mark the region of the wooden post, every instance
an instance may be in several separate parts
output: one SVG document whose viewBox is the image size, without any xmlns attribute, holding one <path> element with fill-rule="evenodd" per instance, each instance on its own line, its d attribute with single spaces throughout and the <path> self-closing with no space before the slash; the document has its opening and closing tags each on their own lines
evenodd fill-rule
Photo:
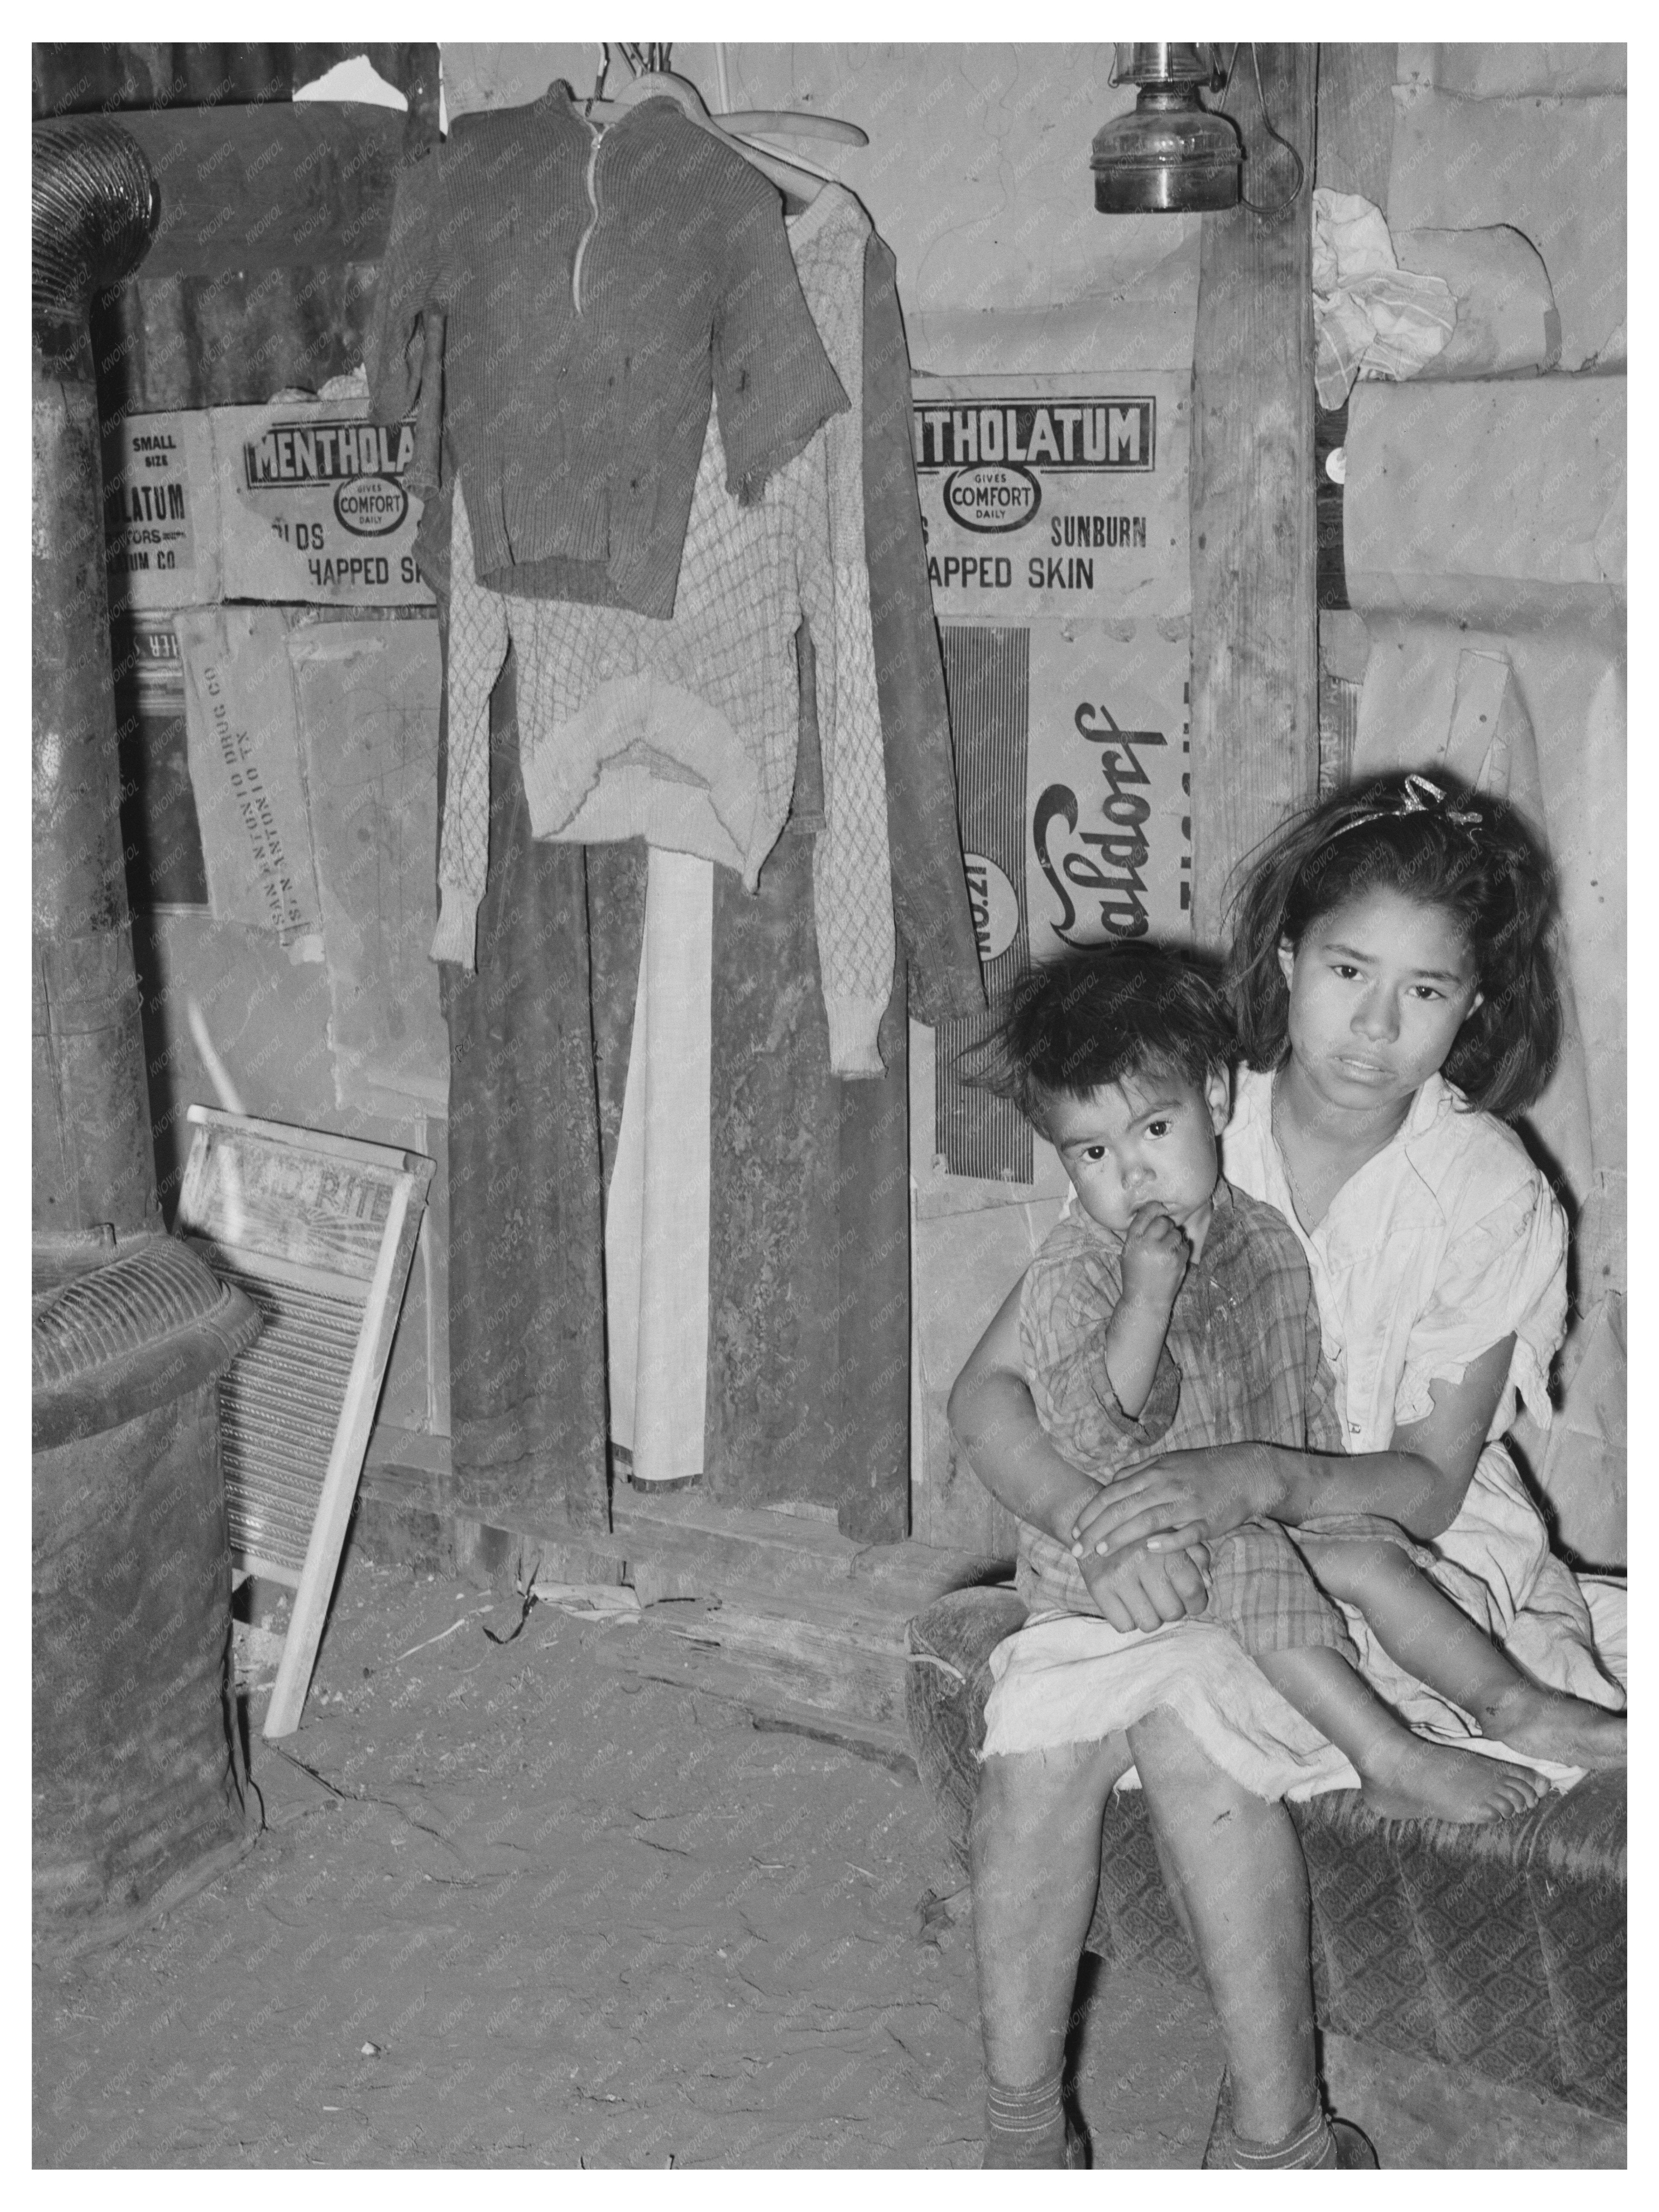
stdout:
<svg viewBox="0 0 1659 2212">
<path fill-rule="evenodd" d="M 1319 185 L 1368 198 L 1386 214 L 1395 120 L 1394 87 L 1397 74 L 1397 47 L 1392 44 L 1321 44 L 1318 50 L 1317 162 L 1313 181 Z"/>
<path fill-rule="evenodd" d="M 1264 216 L 1246 207 L 1203 216 L 1195 341 L 1190 489 L 1193 650 L 1191 752 L 1194 936 L 1201 946 L 1221 943 L 1229 881 L 1241 860 L 1288 814 L 1316 796 L 1318 765 L 1310 192 L 1313 167 L 1316 48 L 1279 43 L 1258 47 L 1262 90 L 1273 125 L 1300 154 L 1307 176 L 1287 211 Z M 1265 129 L 1248 46 L 1241 46 L 1226 106 L 1240 125 L 1245 145 L 1244 190 L 1253 201 L 1281 207 L 1294 169 Z"/>
</svg>

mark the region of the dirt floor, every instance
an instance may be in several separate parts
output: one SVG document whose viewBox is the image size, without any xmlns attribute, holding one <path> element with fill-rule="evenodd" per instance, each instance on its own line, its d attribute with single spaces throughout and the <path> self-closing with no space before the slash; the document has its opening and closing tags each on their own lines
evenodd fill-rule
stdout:
<svg viewBox="0 0 1659 2212">
<path fill-rule="evenodd" d="M 804 1736 L 756 1728 L 742 1707 L 629 1674 L 626 1640 L 660 1631 L 538 1604 L 514 1642 L 496 1646 L 520 1612 L 512 1599 L 349 1557 L 302 1727 L 278 1750 L 258 1737 L 270 1647 L 241 1638 L 253 1677 L 252 1758 L 268 1826 L 234 1870 L 118 1949 L 34 1976 L 34 2163 L 46 2167 L 963 2167 L 977 2164 L 981 2081 L 966 1893 L 915 1775 Z M 1201 1996 L 1118 1974 L 1082 2012 L 1078 2097 L 1101 2167 L 1195 2167 L 1214 2105 L 1220 2051 Z M 1389 2164 L 1616 2163 L 1605 2134 L 1560 2157 L 1538 2132 L 1466 2133 L 1449 2155 L 1432 2087 L 1403 2095 L 1352 2063 L 1343 2108 L 1373 2128 Z"/>
</svg>

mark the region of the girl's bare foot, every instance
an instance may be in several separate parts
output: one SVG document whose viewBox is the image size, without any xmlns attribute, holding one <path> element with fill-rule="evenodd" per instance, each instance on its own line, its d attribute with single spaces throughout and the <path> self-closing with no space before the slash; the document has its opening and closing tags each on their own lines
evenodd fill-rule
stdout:
<svg viewBox="0 0 1659 2212">
<path fill-rule="evenodd" d="M 1364 1801 L 1377 1813 L 1390 1818 L 1437 1818 L 1460 1824 L 1480 1824 L 1529 1811 L 1551 1789 L 1547 1778 L 1534 1771 L 1480 1753 L 1431 1744 L 1402 1731 L 1400 1742 L 1374 1749 L 1361 1776 Z"/>
<path fill-rule="evenodd" d="M 1620 1767 L 1627 1763 L 1626 1716 L 1528 1682 L 1520 1682 L 1475 1713 L 1486 1736 L 1513 1748 L 1564 1765 L 1589 1768 Z"/>
</svg>

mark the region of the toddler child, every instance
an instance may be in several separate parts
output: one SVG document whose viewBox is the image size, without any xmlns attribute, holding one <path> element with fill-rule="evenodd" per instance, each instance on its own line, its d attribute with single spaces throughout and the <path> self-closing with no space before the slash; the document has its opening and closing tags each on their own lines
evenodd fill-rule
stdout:
<svg viewBox="0 0 1659 2212">
<path fill-rule="evenodd" d="M 1340 1452 L 1344 1443 L 1305 1257 L 1291 1227 L 1274 1209 L 1232 1188 L 1219 1173 L 1218 1137 L 1228 1121 L 1233 1032 L 1218 994 L 1198 971 L 1169 953 L 1103 947 L 1034 967 L 1018 988 L 997 1035 L 994 1065 L 975 1079 L 1012 1098 L 1058 1152 L 1076 1197 L 1032 1262 L 1022 1285 L 1018 1326 L 1025 1375 L 1044 1431 L 1071 1464 L 1102 1485 L 1176 1449 L 1255 1441 L 1310 1451 Z M 1364 1680 L 1336 1599 L 1353 1606 L 1395 1663 L 1467 1711 L 1485 1736 L 1523 1742 L 1540 1708 L 1578 1704 L 1534 1686 L 1421 1570 L 1429 1559 L 1397 1524 L 1366 1513 L 1284 1525 L 1253 1520 L 1210 1544 L 1206 1620 L 1231 1632 L 1282 1695 L 1347 1756 L 1378 1812 L 1479 1823 L 1533 1804 L 1547 1786 L 1533 1770 L 1415 1736 Z M 1017 1583 L 1033 1612 L 1097 1613 L 1090 1583 L 1105 1562 L 1022 1522 Z"/>
</svg>

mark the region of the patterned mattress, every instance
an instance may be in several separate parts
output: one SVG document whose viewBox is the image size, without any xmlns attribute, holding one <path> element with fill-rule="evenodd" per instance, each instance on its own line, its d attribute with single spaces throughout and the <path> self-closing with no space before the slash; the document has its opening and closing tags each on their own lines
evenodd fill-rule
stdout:
<svg viewBox="0 0 1659 2212">
<path fill-rule="evenodd" d="M 1379 1819 L 1352 1793 L 1332 1793 L 1291 1808 L 1308 1862 L 1313 1903 L 1315 1987 L 1319 2021 L 1327 2028 L 1413 2056 L 1466 2066 L 1501 2082 L 1526 2085 L 1607 2117 L 1624 2117 L 1626 2089 L 1626 1775 L 1592 1775 L 1565 1796 L 1553 1796 L 1525 1819 L 1478 1827 Z M 1012 1590 L 977 1587 L 939 1599 L 910 1624 L 908 1716 L 919 1768 L 963 1866 L 993 1648 L 1024 1619 L 1024 1607 Z M 1154 1967 L 1177 1979 L 1197 1980 L 1200 1970 L 1164 1892 L 1142 1798 L 1130 1791 L 1110 1801 L 1103 1828 L 1102 1887 L 1086 1945 L 1109 1962 Z"/>
</svg>

